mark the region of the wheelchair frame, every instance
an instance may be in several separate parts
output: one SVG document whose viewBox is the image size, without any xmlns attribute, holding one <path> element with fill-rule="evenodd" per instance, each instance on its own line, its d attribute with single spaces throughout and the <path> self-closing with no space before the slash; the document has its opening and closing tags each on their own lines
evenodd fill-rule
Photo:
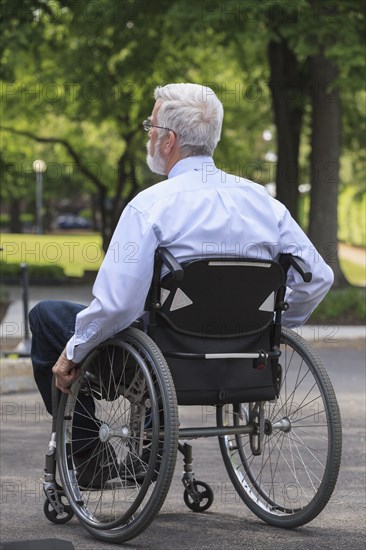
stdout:
<svg viewBox="0 0 366 550">
<path fill-rule="evenodd" d="M 191 510 L 198 512 L 206 511 L 213 503 L 213 490 L 204 482 L 196 480 L 193 470 L 192 446 L 182 440 L 217 436 L 225 466 L 236 490 L 244 502 L 256 515 L 269 524 L 288 528 L 303 525 L 318 515 L 326 505 L 336 484 L 341 458 L 341 424 L 338 406 L 331 383 L 317 354 L 298 335 L 281 327 L 281 314 L 288 306 L 285 301 L 286 279 L 276 293 L 270 350 L 238 353 L 205 354 L 205 359 L 231 359 L 250 360 L 255 368 L 261 369 L 284 360 L 286 365 L 282 376 L 280 369 L 275 382 L 275 395 L 274 399 L 243 402 L 217 401 L 217 425 L 210 427 L 179 428 L 177 403 L 174 385 L 166 359 L 189 359 L 200 355 L 175 352 L 162 353 L 155 342 L 157 334 L 157 315 L 162 306 L 160 299 L 161 271 L 163 266 L 167 267 L 173 279 L 179 282 L 183 279 L 184 270 L 167 249 L 157 249 L 153 278 L 147 305 L 150 315 L 147 336 L 137 327 L 128 329 L 91 352 L 83 363 L 81 379 L 72 386 L 72 397 L 63 395 L 60 402 L 60 392 L 53 387 L 53 415 L 52 436 L 46 455 L 44 490 L 46 497 L 44 513 L 54 523 L 66 523 L 76 513 L 83 526 L 95 537 L 108 542 L 124 542 L 137 536 L 147 528 L 159 510 L 169 489 L 174 470 L 177 449 L 183 454 L 184 468 L 182 480 L 184 487 L 184 501 Z M 78 483 L 73 434 L 77 405 L 86 397 L 93 398 L 97 406 L 103 402 L 102 413 L 98 418 L 95 440 L 102 447 L 118 439 L 113 448 L 120 453 L 116 465 L 127 464 L 130 455 L 142 462 L 142 447 L 150 449 L 143 480 L 138 479 L 134 470 L 127 475 L 125 466 L 118 487 L 108 486 L 106 492 L 110 511 L 119 497 L 120 513 L 109 511 L 110 519 L 106 519 L 107 510 L 92 507 L 89 502 L 94 489 L 80 487 Z M 119 401 L 128 401 L 130 405 L 118 428 L 102 417 L 108 407 L 115 407 L 114 419 Z M 304 272 L 298 260 L 289 255 L 281 255 L 279 262 L 285 274 L 291 265 L 306 281 L 311 280 L 311 274 Z M 302 476 L 297 495 L 287 494 L 289 483 L 281 471 L 282 461 L 292 480 Z M 296 417 L 299 413 L 313 423 L 310 428 L 303 427 Z M 113 382 L 102 381 L 107 363 L 111 368 Z M 294 389 L 285 400 L 280 394 L 292 381 Z M 275 482 L 283 485 L 283 495 L 275 491 Z M 318 417 L 310 410 L 320 402 Z M 298 406 L 295 400 L 296 390 L 302 400 Z M 56 465 L 61 482 L 56 482 Z M 153 418 L 148 424 L 145 418 L 150 414 Z M 287 350 L 280 351 L 281 341 Z M 295 464 L 289 464 L 290 453 Z M 289 376 L 294 368 L 294 380 Z M 136 387 L 136 379 L 143 389 Z M 291 358 L 287 366 L 287 353 Z M 132 409 L 138 411 L 133 418 Z M 135 496 L 131 505 L 131 492 Z M 316 444 L 321 447 L 318 455 Z M 266 466 L 273 460 L 274 466 Z"/>
</svg>

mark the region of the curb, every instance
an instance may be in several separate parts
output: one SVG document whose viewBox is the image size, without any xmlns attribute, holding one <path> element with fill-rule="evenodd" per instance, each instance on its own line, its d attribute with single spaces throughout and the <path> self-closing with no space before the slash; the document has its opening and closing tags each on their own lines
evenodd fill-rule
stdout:
<svg viewBox="0 0 366 550">
<path fill-rule="evenodd" d="M 0 394 L 7 394 L 17 392 L 33 391 L 37 389 L 33 376 L 33 370 L 30 358 L 1 358 L 0 379 Z"/>
<path fill-rule="evenodd" d="M 300 327 L 293 329 L 297 334 L 306 340 L 311 344 L 324 343 L 338 343 L 342 341 L 357 340 L 363 340 L 366 344 L 366 326 L 356 326 L 352 325 L 348 326 L 341 326 L 334 323 L 330 323 L 328 324 L 304 325 Z"/>
</svg>

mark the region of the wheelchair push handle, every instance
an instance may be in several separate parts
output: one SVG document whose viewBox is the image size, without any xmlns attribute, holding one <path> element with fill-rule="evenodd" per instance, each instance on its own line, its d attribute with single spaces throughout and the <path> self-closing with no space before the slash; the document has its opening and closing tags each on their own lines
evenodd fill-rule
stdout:
<svg viewBox="0 0 366 550">
<path fill-rule="evenodd" d="M 307 283 L 311 282 L 312 278 L 312 272 L 305 272 L 301 265 L 301 261 L 297 258 L 290 254 L 281 254 L 279 257 L 279 262 L 287 274 L 287 271 L 291 265 L 301 276 L 304 282 Z"/>
<path fill-rule="evenodd" d="M 156 253 L 159 259 L 169 270 L 175 280 L 180 281 L 184 278 L 184 271 L 181 265 L 167 248 L 158 248 Z M 290 266 L 291 266 L 300 274 L 306 284 L 312 281 L 312 272 L 307 272 L 303 269 L 301 260 L 298 258 L 290 254 L 280 254 L 279 258 L 279 262 L 287 274 L 287 272 Z"/>
<path fill-rule="evenodd" d="M 171 253 L 168 249 L 164 248 L 158 248 L 157 254 L 158 253 L 162 261 L 169 270 L 175 280 L 181 281 L 184 276 L 184 270 L 180 264 Z"/>
</svg>

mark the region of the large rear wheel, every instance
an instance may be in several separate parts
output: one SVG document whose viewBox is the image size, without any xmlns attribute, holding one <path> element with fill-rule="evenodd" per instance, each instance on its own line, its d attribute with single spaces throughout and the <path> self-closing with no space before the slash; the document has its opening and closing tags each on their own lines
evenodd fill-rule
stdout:
<svg viewBox="0 0 366 550">
<path fill-rule="evenodd" d="M 175 466 L 178 443 L 178 413 L 174 386 L 166 361 L 153 341 L 143 331 L 131 328 L 93 350 L 82 364 L 82 374 L 72 387 L 72 395 L 63 395 L 57 421 L 57 461 L 62 484 L 72 509 L 82 524 L 94 537 L 107 542 L 124 542 L 139 535 L 151 522 L 160 509 L 169 489 Z"/>
<path fill-rule="evenodd" d="M 258 415 L 258 422 L 263 422 L 262 426 L 256 426 L 257 433 L 264 432 L 261 453 L 253 454 L 249 435 L 223 436 L 219 438 L 221 451 L 227 471 L 240 497 L 257 516 L 271 525 L 289 528 L 302 525 L 312 520 L 323 510 L 332 494 L 337 480 L 341 458 L 341 421 L 338 405 L 331 382 L 319 357 L 302 338 L 292 331 L 282 328 L 281 349 L 282 382 L 279 396 L 275 401 L 263 403 L 264 414 Z M 251 405 L 246 403 L 219 407 L 217 411 L 218 426 L 223 426 L 231 423 L 238 426 L 247 424 L 251 415 Z"/>
</svg>

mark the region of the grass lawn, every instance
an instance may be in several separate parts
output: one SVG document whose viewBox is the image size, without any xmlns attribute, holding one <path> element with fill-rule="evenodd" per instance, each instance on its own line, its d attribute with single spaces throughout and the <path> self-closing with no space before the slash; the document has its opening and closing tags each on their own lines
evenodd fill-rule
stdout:
<svg viewBox="0 0 366 550">
<path fill-rule="evenodd" d="M 99 234 L 93 233 L 94 234 L 70 235 L 72 234 L 45 235 L 23 234 L 3 234 L 0 238 L 0 245 L 3 249 L 0 257 L 3 262 L 18 264 L 25 262 L 31 265 L 57 265 L 62 267 L 66 276 L 81 277 L 85 271 L 98 270 L 103 258 L 103 253 L 101 247 L 101 238 Z"/>
<path fill-rule="evenodd" d="M 366 286 L 366 272 L 365 267 L 359 264 L 352 262 L 348 260 L 340 259 L 341 268 L 344 274 L 347 279 L 352 285 L 361 286 Z"/>
</svg>

